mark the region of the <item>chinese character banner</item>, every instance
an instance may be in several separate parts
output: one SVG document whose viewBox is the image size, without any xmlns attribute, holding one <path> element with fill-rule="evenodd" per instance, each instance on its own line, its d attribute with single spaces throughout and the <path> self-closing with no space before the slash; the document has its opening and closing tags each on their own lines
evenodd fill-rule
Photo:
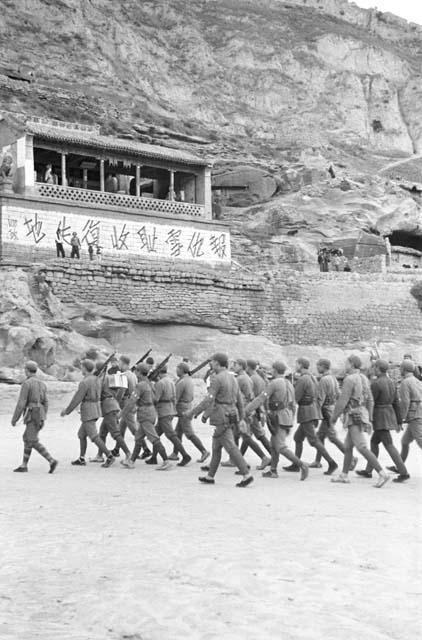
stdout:
<svg viewBox="0 0 422 640">
<path fill-rule="evenodd" d="M 210 262 L 230 262 L 230 236 L 228 232 L 216 229 L 210 230 L 200 227 L 163 224 L 141 218 L 137 221 L 118 218 L 114 220 L 97 216 L 88 217 L 73 214 L 67 215 L 57 212 L 21 208 L 9 206 L 3 208 L 3 241 L 55 249 L 56 242 L 61 242 L 64 248 L 71 246 L 79 241 L 82 253 L 91 247 L 96 252 L 111 252 L 187 260 L 194 260 Z"/>
</svg>

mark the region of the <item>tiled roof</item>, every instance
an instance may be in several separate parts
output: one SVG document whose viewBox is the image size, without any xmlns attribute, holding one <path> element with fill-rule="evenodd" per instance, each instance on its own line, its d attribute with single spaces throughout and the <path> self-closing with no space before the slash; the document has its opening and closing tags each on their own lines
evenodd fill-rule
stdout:
<svg viewBox="0 0 422 640">
<path fill-rule="evenodd" d="M 41 123 L 28 121 L 26 125 L 26 132 L 42 140 L 64 143 L 71 145 L 81 146 L 140 157 L 173 162 L 180 164 L 196 166 L 206 166 L 211 164 L 210 160 L 193 155 L 186 151 L 148 144 L 128 139 L 122 139 L 101 135 L 96 130 L 87 131 L 65 127 L 52 126 Z"/>
</svg>

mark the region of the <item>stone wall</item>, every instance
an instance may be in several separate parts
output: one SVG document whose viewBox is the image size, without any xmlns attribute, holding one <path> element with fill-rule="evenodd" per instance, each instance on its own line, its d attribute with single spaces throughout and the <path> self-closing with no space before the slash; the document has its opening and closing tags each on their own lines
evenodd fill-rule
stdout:
<svg viewBox="0 0 422 640">
<path fill-rule="evenodd" d="M 406 339 L 422 337 L 422 315 L 415 300 L 410 293 L 411 286 L 419 279 L 413 274 L 400 275 L 396 274 L 321 273 L 308 275 L 300 274 L 278 279 L 272 286 L 272 302 L 268 301 L 264 316 L 263 333 L 278 343 L 311 344 L 321 344 L 328 343 L 342 345 L 357 341 L 364 341 Z"/>
<path fill-rule="evenodd" d="M 109 260 L 101 262 L 81 262 L 67 259 L 49 263 L 37 268 L 45 272 L 53 292 L 62 302 L 69 303 L 81 302 L 114 307 L 128 319 L 138 322 L 179 323 L 215 327 L 234 333 L 258 333 L 262 328 L 262 310 L 265 306 L 265 287 L 259 279 L 242 275 L 236 272 L 226 272 L 192 266 L 188 263 L 178 266 L 172 263 L 135 262 L 128 264 L 127 260 Z M 111 318 L 116 313 L 111 310 Z"/>
<path fill-rule="evenodd" d="M 129 264 L 115 260 L 92 264 L 67 260 L 50 262 L 45 269 L 54 293 L 65 303 L 83 302 L 111 307 L 110 318 L 118 310 L 126 319 L 138 322 L 177 323 L 214 327 L 233 333 L 261 334 L 280 344 L 322 344 L 345 345 L 355 342 L 372 342 L 376 340 L 417 340 L 422 334 L 421 313 L 409 290 L 419 277 L 413 274 L 334 273 L 312 274 L 285 272 L 271 282 L 240 272 L 227 272 L 204 268 L 193 271 L 189 264 L 176 266 L 170 263 L 155 265 L 150 262 Z"/>
</svg>

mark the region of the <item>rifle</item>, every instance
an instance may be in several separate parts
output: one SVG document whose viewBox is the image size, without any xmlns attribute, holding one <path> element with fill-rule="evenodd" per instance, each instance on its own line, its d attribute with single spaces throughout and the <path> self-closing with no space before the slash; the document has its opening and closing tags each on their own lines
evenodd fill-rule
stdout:
<svg viewBox="0 0 422 640">
<path fill-rule="evenodd" d="M 141 363 L 148 357 L 152 350 L 152 348 L 151 348 L 134 364 L 136 365 L 132 366 L 131 371 L 134 372 L 138 364 L 139 365 Z"/>
<path fill-rule="evenodd" d="M 157 377 L 160 372 L 165 366 L 169 360 L 172 356 L 171 352 L 162 362 L 158 364 L 156 368 L 151 372 L 149 373 L 148 378 L 151 382 L 156 381 Z"/>
<path fill-rule="evenodd" d="M 206 366 L 212 361 L 212 358 L 210 358 L 206 360 L 193 369 L 189 371 L 189 375 L 192 376 Z"/>
<path fill-rule="evenodd" d="M 107 371 L 107 367 L 110 362 L 114 357 L 116 352 L 113 352 L 103 363 L 100 368 L 95 371 L 94 374 L 94 375 L 98 377 Z"/>
</svg>

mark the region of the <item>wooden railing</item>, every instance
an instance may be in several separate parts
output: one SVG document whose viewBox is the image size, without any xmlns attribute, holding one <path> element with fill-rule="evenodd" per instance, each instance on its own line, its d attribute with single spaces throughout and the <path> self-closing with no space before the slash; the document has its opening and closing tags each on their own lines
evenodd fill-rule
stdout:
<svg viewBox="0 0 422 640">
<path fill-rule="evenodd" d="M 40 196 L 46 197 L 68 202 L 93 204 L 100 206 L 114 206 L 141 212 L 143 211 L 156 212 L 178 215 L 185 215 L 195 217 L 205 217 L 205 209 L 203 205 L 183 202 L 164 200 L 113 193 L 99 191 L 44 183 L 36 183 L 36 188 Z"/>
</svg>

